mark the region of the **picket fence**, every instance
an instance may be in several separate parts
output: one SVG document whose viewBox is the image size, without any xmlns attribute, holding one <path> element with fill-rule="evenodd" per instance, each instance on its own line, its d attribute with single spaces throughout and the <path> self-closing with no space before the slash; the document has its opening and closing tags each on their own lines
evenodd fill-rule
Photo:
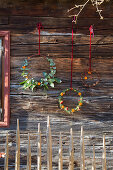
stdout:
<svg viewBox="0 0 113 170">
<path fill-rule="evenodd" d="M 53 170 L 52 161 L 52 137 L 51 133 L 50 120 L 48 115 L 47 122 L 47 170 Z M 19 120 L 17 120 L 16 140 L 15 165 L 15 170 L 19 170 L 20 168 L 20 135 L 19 124 Z M 38 128 L 37 143 L 37 170 L 41 170 L 42 168 L 42 162 L 41 158 L 42 152 L 41 150 L 42 146 L 41 139 L 41 135 L 40 124 L 38 124 Z M 80 146 L 80 170 L 85 170 L 85 157 L 84 140 L 84 136 L 83 127 L 81 127 Z M 70 136 L 69 155 L 69 163 L 68 170 L 74 170 L 74 149 L 73 132 L 71 127 L 70 132 Z M 63 170 L 63 156 L 62 139 L 62 135 L 60 132 L 59 145 L 59 151 L 58 166 L 58 170 Z M 28 134 L 28 138 L 27 155 L 27 170 L 31 170 L 31 155 L 30 138 L 30 134 Z M 8 160 L 9 156 L 8 141 L 8 135 L 7 133 L 6 138 L 5 154 L 4 163 L 4 170 L 8 170 Z M 102 169 L 104 170 L 108 169 L 106 167 L 106 154 L 105 139 L 105 135 L 103 135 L 103 144 L 102 163 Z M 93 153 L 92 166 L 92 170 L 96 170 L 95 152 L 95 148 L 93 145 Z"/>
</svg>

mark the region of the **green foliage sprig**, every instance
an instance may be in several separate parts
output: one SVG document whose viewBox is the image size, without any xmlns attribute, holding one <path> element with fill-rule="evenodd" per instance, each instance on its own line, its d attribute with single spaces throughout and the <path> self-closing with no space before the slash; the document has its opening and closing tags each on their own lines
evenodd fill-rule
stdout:
<svg viewBox="0 0 113 170">
<path fill-rule="evenodd" d="M 23 64 L 21 68 L 22 73 L 21 76 L 24 77 L 25 80 L 19 84 L 23 85 L 23 88 L 26 89 L 31 89 L 33 92 L 34 88 L 39 87 L 44 87 L 44 89 L 48 89 L 50 85 L 50 87 L 54 88 L 55 84 L 56 83 L 54 82 L 59 83 L 63 82 L 59 79 L 60 78 L 54 77 L 56 73 L 56 66 L 53 60 L 48 58 L 46 59 L 49 61 L 50 65 L 50 72 L 49 74 L 45 72 L 43 72 L 43 78 L 40 79 L 40 81 L 38 81 L 33 78 L 29 78 L 28 74 L 29 75 L 28 71 L 29 72 L 28 66 L 29 64 L 27 59 L 25 59 Z M 30 57 L 27 58 L 30 59 Z"/>
</svg>

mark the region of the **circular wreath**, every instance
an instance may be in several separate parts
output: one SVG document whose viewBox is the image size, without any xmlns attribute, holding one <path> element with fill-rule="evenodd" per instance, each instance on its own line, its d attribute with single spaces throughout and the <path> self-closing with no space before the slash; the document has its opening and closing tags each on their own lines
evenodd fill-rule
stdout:
<svg viewBox="0 0 113 170">
<path fill-rule="evenodd" d="M 49 74 L 45 72 L 43 72 L 43 74 L 44 78 L 41 78 L 40 81 L 38 81 L 33 78 L 29 78 L 29 71 L 30 69 L 28 68 L 29 62 L 28 63 L 29 59 L 34 55 L 31 56 L 24 60 L 23 64 L 21 68 L 22 73 L 21 76 L 24 77 L 25 80 L 19 84 L 23 85 L 23 88 L 26 89 L 28 88 L 32 90 L 33 91 L 35 87 L 45 87 L 43 88 L 48 89 L 48 85 L 49 86 L 53 88 L 54 88 L 54 84 L 55 82 L 57 83 L 61 83 L 62 81 L 58 78 L 54 77 L 54 76 L 56 72 L 56 66 L 53 60 L 47 57 L 47 61 L 49 61 L 50 65 L 50 72 Z"/>
<path fill-rule="evenodd" d="M 90 71 L 92 72 L 89 71 L 87 72 L 85 72 L 81 74 L 81 78 L 82 82 L 85 87 L 92 87 L 96 86 L 99 82 L 100 81 L 100 77 L 98 73 L 94 71 Z M 96 75 L 96 79 L 95 81 L 94 75 Z M 93 81 L 92 83 L 90 82 Z"/>
<path fill-rule="evenodd" d="M 59 102 L 60 108 L 67 112 L 69 114 L 70 114 L 76 111 L 79 111 L 81 106 L 82 106 L 83 102 L 83 98 L 81 94 L 82 93 L 77 90 L 72 88 L 68 88 L 66 89 L 60 93 L 59 100 Z M 63 101 L 64 103 L 63 98 L 63 96 L 67 93 L 65 92 L 71 91 L 69 90 L 76 92 L 77 93 L 79 97 L 78 104 L 77 106 L 73 108 L 69 108 L 68 106 L 64 106 Z"/>
</svg>

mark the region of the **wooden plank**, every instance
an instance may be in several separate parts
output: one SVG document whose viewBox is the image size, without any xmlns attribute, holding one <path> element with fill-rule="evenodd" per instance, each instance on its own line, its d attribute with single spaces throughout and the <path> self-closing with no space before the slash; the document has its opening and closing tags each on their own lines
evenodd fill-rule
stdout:
<svg viewBox="0 0 113 170">
<path fill-rule="evenodd" d="M 106 152 L 105 139 L 105 135 L 103 135 L 103 151 L 102 160 L 103 166 L 103 170 L 107 170 L 106 161 Z"/>
<path fill-rule="evenodd" d="M 44 26 L 44 31 L 45 29 L 48 33 L 52 33 L 51 34 L 56 32 L 57 33 L 71 33 L 71 29 L 70 25 L 71 23 L 71 19 L 67 17 L 63 18 L 46 17 L 42 17 L 42 18 L 38 16 L 34 17 L 26 16 L 12 16 L 14 17 L 9 17 L 9 23 L 6 28 L 6 25 L 1 25 L 0 30 L 9 30 L 14 33 L 23 33 L 34 32 L 36 29 L 37 22 L 42 22 L 42 23 Z M 90 19 L 84 18 L 79 18 L 78 23 L 77 30 L 78 30 L 77 32 L 81 34 L 81 33 L 90 35 L 89 34 L 89 30 L 88 29 L 91 24 L 94 23 L 96 29 L 95 30 L 95 34 L 98 35 L 113 35 L 112 30 L 113 23 L 111 19 L 112 18 L 106 18 L 105 20 L 101 20 L 96 18 L 88 18 Z M 76 25 L 75 28 L 76 30 Z M 59 23 L 60 21 L 60 25 Z M 104 24 L 104 28 L 103 26 Z"/>
<path fill-rule="evenodd" d="M 62 17 L 60 16 L 64 17 L 68 16 L 67 10 L 71 8 L 76 4 L 80 4 L 80 1 L 76 0 L 73 2 L 74 1 L 62 0 L 58 1 L 56 0 L 52 1 L 50 0 L 36 1 L 32 2 L 28 1 L 29 2 L 23 1 L 17 1 L 17 0 L 13 2 L 9 0 L 5 1 L 1 1 L 0 4 L 1 8 L 0 11 L 0 15 L 7 15 L 4 13 L 10 14 L 8 15 L 13 15 L 36 16 L 45 16 Z M 98 20 L 99 18 L 98 13 L 96 13 L 96 11 L 95 7 L 91 5 L 91 2 L 84 10 L 84 12 L 82 12 L 79 18 L 82 17 L 84 18 L 88 16 L 88 18 L 93 17 L 97 17 Z M 101 7 L 103 10 L 103 15 L 106 19 L 106 17 L 111 17 L 113 16 L 112 12 L 110 13 L 109 14 L 109 10 L 113 11 L 112 6 L 112 1 L 108 1 L 110 2 L 104 3 L 101 6 Z M 77 12 L 76 9 L 75 12 Z M 4 12 L 3 10 L 4 8 Z"/>
<path fill-rule="evenodd" d="M 37 16 L 36 18 L 36 16 L 31 18 L 30 16 L 10 16 L 10 20 L 9 22 L 10 26 L 14 26 L 15 25 L 16 27 L 21 29 L 24 27 L 24 28 L 28 26 L 31 27 L 31 26 L 36 28 L 37 22 L 41 22 L 44 27 L 44 29 L 57 28 L 57 29 L 60 28 L 72 28 L 70 27 L 71 23 L 71 18 L 67 17 L 64 18 L 60 17 L 61 18 L 54 17 L 56 18 L 52 17 L 41 17 Z M 77 25 L 78 23 L 78 29 L 82 30 L 81 31 L 87 28 L 88 31 L 87 32 L 89 31 L 88 28 L 91 24 L 92 23 L 94 24 L 96 29 L 95 32 L 97 35 L 98 33 L 97 29 L 101 29 L 101 32 L 104 32 L 102 31 L 103 29 L 103 24 L 104 26 L 104 30 L 109 29 L 112 27 L 113 23 L 111 19 L 112 18 L 106 18 L 106 20 L 102 20 L 98 19 L 97 21 L 97 17 L 93 18 L 88 18 L 90 19 L 84 18 L 79 18 Z M 21 28 L 20 27 L 20 22 L 21 24 Z M 59 23 L 61 24 L 58 24 Z"/>
<path fill-rule="evenodd" d="M 69 154 L 69 170 L 74 170 L 74 149 L 73 136 L 73 132 L 71 127 L 70 132 L 70 141 Z"/>
<path fill-rule="evenodd" d="M 47 118 L 47 170 L 52 170 L 53 169 L 52 166 L 52 140 L 51 133 L 50 122 L 49 115 Z"/>
<path fill-rule="evenodd" d="M 3 85 L 2 94 L 4 100 L 3 101 L 3 109 L 4 113 L 3 115 L 3 119 L 4 120 L 0 121 L 0 127 L 9 127 L 10 111 L 10 32 L 8 31 L 0 31 L 0 37 L 2 37 L 4 49 L 4 57 L 2 58 L 3 60 L 2 59 L 3 72 L 2 81 Z M 6 75 L 7 73 L 7 77 Z"/>
<path fill-rule="evenodd" d="M 96 170 L 96 166 L 95 157 L 95 146 L 93 144 L 93 155 L 92 166 L 92 170 Z"/>
<path fill-rule="evenodd" d="M 76 139 L 76 155 L 78 158 L 79 160 L 79 149 L 80 149 L 79 145 L 80 131 L 79 132 L 80 124 L 83 122 L 78 120 L 73 117 L 74 120 L 73 121 L 69 121 L 71 120 L 70 114 L 68 117 L 65 115 L 61 117 L 54 115 L 52 118 L 52 131 L 54 135 L 53 134 L 54 146 L 53 148 L 54 152 L 54 157 L 55 161 L 54 162 L 58 159 L 58 156 L 55 160 L 55 157 L 57 153 L 59 138 L 58 140 L 59 131 L 62 131 L 63 136 L 64 152 L 64 159 L 69 156 L 66 153 L 68 152 L 69 140 L 69 134 L 68 130 L 69 128 L 69 124 L 70 122 L 72 127 L 73 125 L 74 130 L 74 139 Z M 96 143 L 96 153 L 98 157 L 97 162 L 97 169 L 101 164 L 102 166 L 101 162 L 102 154 L 101 156 L 102 148 L 102 139 L 101 134 L 103 129 L 103 131 L 108 131 L 109 128 L 112 127 L 107 121 L 106 125 L 105 123 L 100 124 L 102 123 L 95 121 L 93 121 L 89 123 L 85 121 L 85 127 L 84 127 L 86 131 L 85 132 L 85 141 L 84 141 L 87 146 L 86 153 L 87 156 L 86 159 L 88 161 L 90 160 L 90 164 L 91 164 L 91 160 L 92 159 L 87 159 L 88 156 L 90 158 L 92 150 L 93 149 L 92 146 L 93 143 Z M 46 115 L 43 115 L 43 114 L 39 116 L 35 124 L 34 119 L 33 117 L 26 120 L 33 125 L 31 126 L 27 126 L 26 132 L 25 130 L 23 135 L 22 131 L 21 130 L 22 142 L 24 144 L 22 144 L 24 148 L 22 152 L 22 156 L 24 153 L 25 156 L 25 152 L 27 144 L 27 134 L 28 130 L 32 128 L 32 132 L 31 130 L 32 135 L 31 137 L 32 145 L 35 146 L 33 150 L 33 154 L 35 159 L 37 152 L 36 140 L 37 138 L 37 131 L 36 126 L 37 122 L 40 122 L 42 124 L 43 136 L 43 155 L 45 155 L 46 149 L 46 144 L 44 136 L 45 136 L 45 126 L 44 126 L 46 123 Z M 112 130 L 111 128 L 111 132 L 107 132 L 107 147 L 109 151 L 108 154 L 109 155 L 108 160 L 110 160 L 108 165 L 112 167 L 112 162 L 110 150 L 112 150 L 112 144 L 110 147 L 109 145 L 112 140 Z M 0 135 L 0 144 L 2 140 L 3 144 L 4 143 L 5 135 L 1 130 Z M 15 132 L 14 130 L 10 131 L 10 141 L 14 140 Z M 14 142 L 13 144 L 13 148 L 12 152 L 14 152 L 15 144 Z M 22 158 L 22 163 L 25 158 L 24 155 Z M 54 167 L 58 167 L 56 166 L 58 165 L 54 164 Z M 12 153 L 10 153 L 11 157 L 12 159 Z M 22 123 L 23 125 L 24 123 L 24 119 Z M 37 112 L 35 116 L 37 117 Z M 32 127 L 32 126 L 35 128 L 34 130 Z M 65 164 L 65 159 L 64 161 L 64 166 Z M 2 139 L 1 140 L 1 135 L 2 135 Z M 0 149 L 1 151 L 1 147 L 0 145 Z M 46 157 L 44 160 L 46 161 Z M 35 167 L 36 169 L 36 165 L 35 163 Z M 47 167 L 45 164 L 43 165 Z M 20 165 L 24 166 L 23 164 Z M 94 126 L 95 123 L 95 128 Z M 64 168 L 65 170 L 65 165 Z M 59 126 L 59 130 L 58 128 Z M 92 130 L 93 128 L 93 132 Z M 3 137 L 4 135 L 4 139 Z"/>
<path fill-rule="evenodd" d="M 8 25 L 8 17 L 6 16 L 0 16 L 0 25 Z"/>
<path fill-rule="evenodd" d="M 38 130 L 37 143 L 37 170 L 41 170 L 41 135 L 40 126 L 40 122 L 38 125 Z"/>
<path fill-rule="evenodd" d="M 68 56 L 65 58 L 70 58 L 71 50 L 71 45 L 65 44 L 67 45 L 53 44 L 42 44 L 41 47 L 41 56 L 48 56 L 48 53 L 51 56 L 60 56 L 60 58 L 64 56 Z M 18 56 L 24 57 L 33 55 L 37 55 L 38 53 L 38 45 L 14 45 L 12 46 L 11 47 L 12 53 L 12 57 L 20 57 Z M 104 57 L 110 58 L 108 57 L 112 58 L 112 44 L 108 44 L 104 45 L 93 45 L 92 48 L 92 57 L 96 59 L 97 57 L 106 58 Z M 84 58 L 88 57 L 89 53 L 89 45 L 74 45 L 74 49 L 73 50 L 74 54 L 74 58 Z M 109 50 L 109 54 L 108 52 Z"/>
<path fill-rule="evenodd" d="M 8 132 L 6 136 L 6 140 L 5 153 L 5 157 L 4 166 L 4 170 L 8 170 L 8 162 L 9 156 L 9 152 L 8 139 Z"/>
<path fill-rule="evenodd" d="M 31 170 L 31 152 L 30 139 L 30 134 L 28 132 L 28 141 L 27 154 L 27 170 Z"/>
<path fill-rule="evenodd" d="M 0 15 L 8 17 L 8 23 L 4 20 L 4 24 L 2 24 L 0 29 L 10 30 L 15 37 L 11 41 L 11 85 L 11 126 L 8 130 L 10 130 L 10 142 L 14 137 L 13 129 L 15 129 L 16 119 L 20 117 L 21 123 L 21 129 L 26 130 L 25 133 L 34 131 L 36 132 L 37 122 L 41 122 L 43 133 L 45 132 L 45 118 L 46 114 L 51 114 L 51 118 L 57 120 L 52 122 L 52 129 L 53 139 L 56 145 L 58 142 L 58 136 L 60 129 L 63 133 L 63 143 L 65 140 L 64 149 L 64 159 L 67 159 L 68 148 L 69 124 L 73 126 L 76 133 L 75 137 L 79 140 L 79 129 L 81 124 L 84 124 L 88 137 L 85 143 L 88 148 L 88 157 L 92 151 L 92 143 L 94 142 L 96 145 L 97 156 L 101 157 L 101 145 L 102 145 L 100 137 L 96 139 L 96 134 L 99 135 L 106 130 L 108 134 L 112 134 L 112 112 L 113 108 L 112 99 L 112 89 L 113 85 L 112 76 L 112 67 L 113 63 L 112 52 L 112 37 L 113 33 L 112 32 L 113 2 L 105 3 L 102 6 L 104 16 L 106 17 L 104 21 L 100 21 L 94 7 L 90 3 L 78 21 L 78 28 L 77 32 L 81 35 L 74 35 L 74 63 L 73 72 L 74 70 L 73 79 L 73 86 L 81 89 L 84 97 L 84 104 L 80 112 L 73 115 L 66 115 L 58 106 L 57 98 L 61 91 L 69 86 L 70 74 L 71 40 L 71 17 L 69 20 L 66 12 L 68 8 L 72 7 L 76 2 L 80 3 L 77 1 L 58 1 L 26 2 L 14 1 L 16 2 L 6 1 L 2 2 L 3 6 L 1 4 Z M 36 92 L 32 93 L 29 90 L 25 91 L 20 89 L 19 83 L 22 79 L 20 76 L 20 67 L 25 57 L 38 51 L 38 34 L 35 35 L 36 23 L 40 21 L 44 26 L 41 37 L 41 46 L 43 43 L 41 54 L 45 55 L 51 53 L 52 58 L 56 60 L 57 68 L 57 75 L 63 80 L 63 84 L 59 84 L 53 89 L 48 90 L 48 97 L 46 99 L 42 89 L 38 89 Z M 95 37 L 92 42 L 94 51 L 92 51 L 94 62 L 94 68 L 101 73 L 101 81 L 98 86 L 90 89 L 85 89 L 82 85 L 80 78 L 82 69 L 87 69 L 88 51 L 89 50 L 88 43 L 89 26 L 94 21 L 95 25 L 95 34 L 100 35 Z M 40 62 L 38 67 L 35 58 L 32 64 L 33 69 L 32 72 L 34 77 L 41 77 L 44 70 L 50 71 L 49 70 L 44 62 Z M 22 137 L 22 143 L 25 147 L 22 148 L 22 164 L 24 164 L 26 160 L 25 156 L 25 152 L 27 140 L 26 141 L 26 135 Z M 34 145 L 33 154 L 33 164 L 34 162 L 33 168 L 36 169 L 36 155 L 37 149 Z M 12 146 L 10 154 L 10 162 L 14 162 L 14 146 Z M 5 142 L 5 137 L 1 136 L 0 142 Z M 55 145 L 53 149 L 54 151 L 53 158 L 55 158 L 56 150 Z M 36 138 L 32 136 L 32 140 L 36 145 Z M 78 146 L 76 154 L 79 155 L 80 146 L 79 148 Z M 99 158 L 97 164 L 99 168 L 101 160 Z M 58 159 L 53 160 L 54 166 L 56 167 L 55 161 Z M 68 101 L 74 100 L 67 97 Z M 46 161 L 44 155 L 42 160 Z M 61 120 L 64 121 L 61 127 Z M 84 33 L 86 37 L 83 37 L 82 33 Z M 111 34 L 110 39 L 107 35 Z M 110 138 L 108 143 L 111 145 Z M 73 31 L 77 31 L 75 27 Z M 89 132 L 91 132 L 91 136 L 89 136 Z M 12 20 L 14 19 L 18 19 L 17 21 Z M 18 32 L 21 35 L 17 36 Z M 23 15 L 20 17 L 17 15 Z M 111 158 L 110 161 L 112 167 Z M 41 65 L 43 66 L 40 70 Z M 5 17 L 0 17 L 1 19 Z"/>
<path fill-rule="evenodd" d="M 60 132 L 59 145 L 59 153 L 58 166 L 58 170 L 63 170 L 63 161 L 62 154 L 63 154 L 62 151 L 63 153 L 62 148 L 62 136 Z"/>
<path fill-rule="evenodd" d="M 2 39 L 0 39 L 0 120 L 1 120 L 3 109 L 2 103 L 3 104 L 2 98 L 3 100 L 2 96 L 3 94 L 2 90 L 3 86 L 2 88 L 3 82 L 2 84 L 3 80 L 2 82 L 3 78 L 3 67 L 2 63 L 3 61 L 2 56 L 3 58 L 2 49 L 3 51 L 2 47 L 3 49 L 2 44 Z"/>
<path fill-rule="evenodd" d="M 80 149 L 81 161 L 80 166 L 81 170 L 85 170 L 85 154 L 84 141 L 83 127 L 82 125 L 81 128 L 81 134 L 80 141 L 81 151 Z"/>
<path fill-rule="evenodd" d="M 16 137 L 16 149 L 15 162 L 15 170 L 19 170 L 20 168 L 20 136 L 19 123 L 19 119 L 17 119 L 17 124 Z"/>
<path fill-rule="evenodd" d="M 50 34 L 46 31 L 42 30 L 41 32 L 40 41 L 41 44 L 66 44 L 71 45 L 72 43 L 71 31 L 70 33 L 56 33 Z M 11 34 L 11 45 L 32 45 L 30 44 L 38 45 L 38 36 L 39 36 L 37 31 L 33 33 L 24 34 L 14 33 Z M 92 45 L 100 45 L 100 44 L 104 45 L 109 44 L 113 44 L 113 40 L 112 36 L 108 35 L 105 36 L 101 35 L 95 35 L 93 39 L 92 37 Z M 85 35 L 75 32 L 74 31 L 73 40 L 75 45 L 84 45 L 88 44 L 89 46 L 89 35 Z"/>
<path fill-rule="evenodd" d="M 12 115 L 13 122 L 14 120 L 15 122 L 15 116 L 17 117 L 19 116 L 22 120 L 22 118 L 26 120 L 28 116 L 28 111 L 29 113 L 29 117 L 30 115 L 32 119 L 33 117 L 33 113 L 39 113 L 43 114 L 52 113 L 53 115 L 53 109 L 54 111 L 54 115 L 56 112 L 56 114 L 60 113 L 63 116 L 62 114 L 66 114 L 58 107 L 58 102 L 57 97 L 60 93 L 59 89 L 58 92 L 56 94 L 48 93 L 48 96 L 50 96 L 47 101 L 46 95 L 42 94 L 44 95 L 37 96 L 37 95 L 40 90 L 37 90 L 37 93 L 33 95 L 29 93 L 30 94 L 22 95 L 24 94 L 18 95 L 11 95 L 11 100 L 13 104 L 11 105 L 12 111 L 16 114 Z M 79 116 L 81 116 L 81 119 L 85 113 L 85 115 L 86 118 L 92 117 L 92 119 L 95 119 L 95 115 L 100 121 L 102 117 L 105 120 L 110 120 L 110 118 L 112 118 L 112 98 L 107 97 L 107 93 L 105 96 L 103 88 L 103 92 L 99 98 L 98 93 L 100 93 L 101 89 L 101 86 L 96 92 L 95 90 L 93 94 L 91 89 L 88 93 L 87 89 L 84 90 L 86 94 L 84 97 L 84 103 L 81 109 L 80 113 L 82 114 L 84 114 Z M 67 97 L 67 101 L 71 104 L 68 105 L 72 106 L 72 100 L 74 105 L 74 100 L 75 98 L 71 96 L 72 97 Z M 21 113 L 20 106 L 22 109 L 23 114 L 24 112 L 24 117 L 19 115 L 21 115 Z M 78 112 L 73 115 L 69 115 L 73 117 L 77 114 L 78 116 L 79 114 Z M 68 86 L 63 86 L 62 89 L 68 87 L 70 87 L 66 84 Z M 23 100 L 27 102 L 23 104 Z M 76 85 L 78 85 L 79 82 L 75 84 Z M 109 94 L 112 94 L 110 91 L 109 92 Z M 99 85 L 102 86 L 102 85 L 103 84 Z M 80 85 L 79 88 L 81 87 L 82 88 Z M 92 95 L 92 97 L 89 96 Z M 109 117 L 107 116 L 108 114 L 109 116 Z M 43 88 L 42 91 L 43 93 Z M 51 102 L 51 107 L 50 105 Z M 110 106 L 111 104 L 111 107 L 108 106 Z M 108 112 L 109 109 L 109 114 Z M 97 104 L 98 102 L 98 106 Z M 84 92 L 83 93 L 84 95 Z"/>
</svg>

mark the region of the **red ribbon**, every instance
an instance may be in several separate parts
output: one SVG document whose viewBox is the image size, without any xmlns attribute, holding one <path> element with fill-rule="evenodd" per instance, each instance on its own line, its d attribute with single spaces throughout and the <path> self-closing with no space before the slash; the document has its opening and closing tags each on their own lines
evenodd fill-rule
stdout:
<svg viewBox="0 0 113 170">
<path fill-rule="evenodd" d="M 89 54 L 89 72 L 91 72 L 91 37 L 92 33 L 94 38 L 94 35 L 93 26 L 91 25 L 89 29 L 90 33 L 90 41 Z"/>
<path fill-rule="evenodd" d="M 40 29 L 44 28 L 43 27 L 41 23 L 38 23 L 37 25 L 39 36 L 39 48 L 38 55 L 40 55 Z"/>
<path fill-rule="evenodd" d="M 71 79 L 70 88 L 72 88 L 72 78 L 73 66 L 73 19 L 72 22 L 72 49 L 71 62 Z M 75 21 L 75 18 L 74 19 Z"/>
</svg>

